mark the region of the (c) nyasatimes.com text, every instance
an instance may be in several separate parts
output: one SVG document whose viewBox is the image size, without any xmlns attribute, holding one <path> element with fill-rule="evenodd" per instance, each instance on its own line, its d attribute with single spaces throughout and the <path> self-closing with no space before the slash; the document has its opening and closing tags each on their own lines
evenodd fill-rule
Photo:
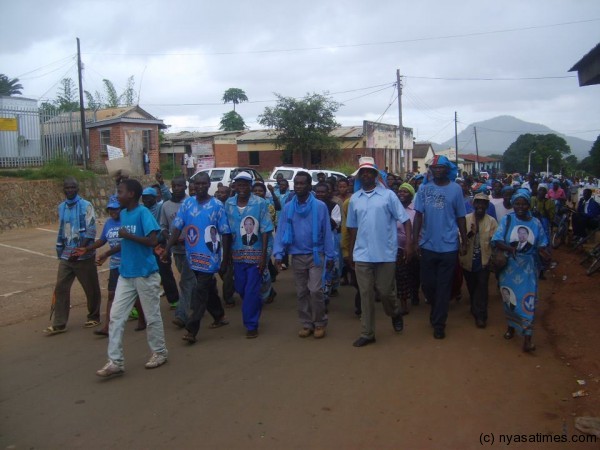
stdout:
<svg viewBox="0 0 600 450">
<path fill-rule="evenodd" d="M 576 435 L 568 436 L 565 434 L 553 434 L 543 433 L 527 434 L 481 433 L 479 439 L 481 446 L 491 446 L 495 444 L 505 445 L 507 446 L 512 444 L 525 443 L 595 443 L 600 440 L 594 435 Z"/>
</svg>

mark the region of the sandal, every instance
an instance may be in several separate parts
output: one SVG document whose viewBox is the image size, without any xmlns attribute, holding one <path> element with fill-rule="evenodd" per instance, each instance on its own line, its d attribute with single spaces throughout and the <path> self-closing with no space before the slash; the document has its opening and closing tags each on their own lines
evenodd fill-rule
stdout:
<svg viewBox="0 0 600 450">
<path fill-rule="evenodd" d="M 99 323 L 101 322 L 94 320 L 89 320 L 85 322 L 83 326 L 85 328 L 90 328 L 95 327 L 101 324 Z"/>
<path fill-rule="evenodd" d="M 142 325 L 144 326 L 138 326 L 133 330 L 136 331 L 142 331 L 146 329 L 146 325 Z"/>
<path fill-rule="evenodd" d="M 229 322 L 227 319 L 223 318 L 220 319 L 215 321 L 209 325 L 209 328 L 214 329 L 219 328 L 221 327 L 229 324 Z"/>
<path fill-rule="evenodd" d="M 186 333 L 182 338 L 182 340 L 186 341 L 190 344 L 192 344 L 196 343 L 197 340 L 195 336 L 190 333 Z"/>
<path fill-rule="evenodd" d="M 102 336 L 106 336 L 106 338 L 109 334 L 108 331 L 104 330 L 100 329 L 102 330 L 94 330 L 93 333 L 95 335 Z"/>
<path fill-rule="evenodd" d="M 528 353 L 534 352 L 536 350 L 536 346 L 534 344 L 530 343 L 528 344 L 524 344 L 523 347 L 523 352 Z"/>
<path fill-rule="evenodd" d="M 50 326 L 43 330 L 43 332 L 48 336 L 50 336 L 66 332 L 66 327 L 60 327 Z"/>
</svg>

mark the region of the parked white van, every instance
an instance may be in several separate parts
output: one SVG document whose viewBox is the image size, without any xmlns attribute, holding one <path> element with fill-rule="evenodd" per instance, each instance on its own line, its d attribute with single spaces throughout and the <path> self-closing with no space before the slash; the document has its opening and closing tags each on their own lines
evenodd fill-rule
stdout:
<svg viewBox="0 0 600 450">
<path fill-rule="evenodd" d="M 253 181 L 263 181 L 262 177 L 255 169 L 244 167 L 216 167 L 218 168 L 203 169 L 195 173 L 190 180 L 190 185 L 198 173 L 204 172 L 209 174 L 211 183 L 208 193 L 210 195 L 214 195 L 217 190 L 219 181 L 225 186 L 229 186 L 235 176 L 241 172 L 248 172 L 252 177 Z"/>
</svg>

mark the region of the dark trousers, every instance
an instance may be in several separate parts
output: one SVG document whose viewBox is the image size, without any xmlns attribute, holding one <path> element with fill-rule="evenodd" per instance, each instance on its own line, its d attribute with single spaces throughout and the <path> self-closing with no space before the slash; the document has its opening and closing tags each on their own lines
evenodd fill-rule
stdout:
<svg viewBox="0 0 600 450">
<path fill-rule="evenodd" d="M 76 277 L 86 294 L 88 314 L 87 316 L 88 320 L 100 321 L 101 292 L 94 258 L 90 258 L 85 260 L 71 262 L 61 259 L 59 264 L 55 289 L 55 305 L 53 326 L 58 327 L 66 326 L 69 317 L 70 303 L 70 293 L 73 282 Z"/>
<path fill-rule="evenodd" d="M 215 321 L 222 319 L 225 313 L 218 294 L 217 287 L 217 283 L 214 274 L 194 271 L 196 276 L 196 287 L 191 300 L 191 316 L 189 317 L 185 327 L 192 335 L 196 336 L 200 327 L 200 322 L 207 309 Z"/>
<path fill-rule="evenodd" d="M 457 261 L 457 251 L 442 253 L 421 249 L 421 258 L 420 262 L 422 289 L 426 297 L 431 303 L 430 322 L 434 329 L 443 331 L 445 329 L 451 296 L 452 284 L 455 268 Z"/>
<path fill-rule="evenodd" d="M 162 285 L 168 302 L 171 303 L 175 303 L 179 301 L 179 293 L 177 285 L 172 269 L 170 257 L 168 263 L 163 263 L 157 255 L 155 255 L 159 270 Z"/>
<path fill-rule="evenodd" d="M 572 216 L 572 223 L 574 235 L 578 237 L 586 237 L 587 233 L 586 229 L 592 229 L 598 227 L 599 223 L 599 219 L 594 219 L 581 213 L 577 213 Z"/>
<path fill-rule="evenodd" d="M 486 322 L 488 317 L 487 311 L 488 309 L 488 292 L 489 270 L 485 268 L 474 273 L 463 269 L 463 274 L 465 279 L 470 298 L 471 312 L 476 319 Z"/>
</svg>

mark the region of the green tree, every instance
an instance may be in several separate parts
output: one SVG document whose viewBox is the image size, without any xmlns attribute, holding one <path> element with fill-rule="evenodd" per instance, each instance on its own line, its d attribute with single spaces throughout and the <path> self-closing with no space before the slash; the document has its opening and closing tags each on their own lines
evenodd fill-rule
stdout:
<svg viewBox="0 0 600 450">
<path fill-rule="evenodd" d="M 223 103 L 233 103 L 233 111 L 235 111 L 236 105 L 244 101 L 248 102 L 248 98 L 244 90 L 237 88 L 228 88 L 224 93 L 222 99 Z"/>
<path fill-rule="evenodd" d="M 87 91 L 83 91 L 89 108 L 95 110 L 102 108 L 115 108 L 121 106 L 131 106 L 135 104 L 134 76 L 130 76 L 127 81 L 127 85 L 123 93 L 119 95 L 111 80 L 105 79 L 102 80 L 104 87 L 104 93 L 97 91 L 93 94 Z"/>
<path fill-rule="evenodd" d="M 600 178 L 600 135 L 599 135 L 593 145 L 589 152 L 589 156 L 588 156 L 582 160 L 578 167 L 578 169 L 586 171 L 586 172 Z"/>
<path fill-rule="evenodd" d="M 220 121 L 220 130 L 227 131 L 232 131 L 243 130 L 247 128 L 243 118 L 235 111 L 234 110 L 224 113 Z"/>
<path fill-rule="evenodd" d="M 0 74 L 0 95 L 5 96 L 21 95 L 23 87 L 19 82 L 19 78 L 9 79 L 5 74 Z"/>
<path fill-rule="evenodd" d="M 78 90 L 75 85 L 74 81 L 70 78 L 65 78 L 61 80 L 61 86 L 58 93 L 56 100 L 53 102 L 59 112 L 70 112 L 79 111 Z"/>
<path fill-rule="evenodd" d="M 320 150 L 324 156 L 337 154 L 340 148 L 338 140 L 329 134 L 340 125 L 335 121 L 335 115 L 341 104 L 324 95 L 314 93 L 308 94 L 301 100 L 290 97 L 284 97 L 279 94 L 275 93 L 278 100 L 276 107 L 266 107 L 263 113 L 258 118 L 259 123 L 277 131 L 276 146 L 284 150 L 285 156 L 301 155 L 303 167 L 309 167 L 311 150 Z"/>
<path fill-rule="evenodd" d="M 504 171 L 508 173 L 517 172 L 525 173 L 528 168 L 528 160 L 530 151 L 535 151 L 531 155 L 531 170 L 537 172 L 545 171 L 547 158 L 550 157 L 549 163 L 550 171 L 555 173 L 560 171 L 563 166 L 563 155 L 570 155 L 571 149 L 563 138 L 553 134 L 540 135 L 534 134 L 523 134 L 518 137 L 516 141 L 512 143 L 504 153 L 503 158 L 503 165 Z"/>
</svg>

